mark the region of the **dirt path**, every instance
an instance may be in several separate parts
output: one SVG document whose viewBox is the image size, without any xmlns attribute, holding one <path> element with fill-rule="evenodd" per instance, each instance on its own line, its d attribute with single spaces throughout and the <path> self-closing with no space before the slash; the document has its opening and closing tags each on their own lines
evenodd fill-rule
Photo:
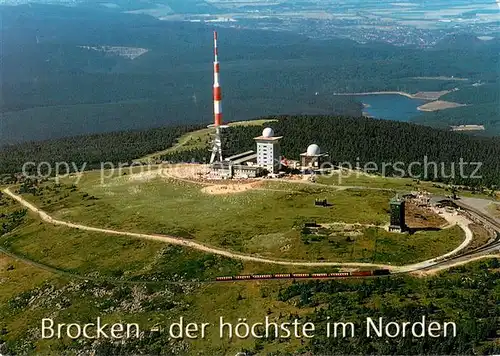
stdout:
<svg viewBox="0 0 500 356">
<path fill-rule="evenodd" d="M 381 268 L 388 269 L 394 272 L 411 272 L 425 267 L 429 267 L 440 261 L 445 257 L 454 254 L 465 247 L 472 240 L 472 233 L 468 226 L 468 220 L 462 217 L 453 220 L 466 232 L 466 239 L 458 248 L 442 256 L 418 263 L 404 266 L 396 266 L 380 264 L 347 262 L 330 262 L 326 261 L 314 262 L 295 261 L 263 258 L 229 251 L 212 247 L 196 242 L 172 236 L 165 235 L 137 233 L 99 228 L 83 225 L 55 219 L 20 196 L 13 193 L 7 188 L 2 191 L 35 214 L 36 213 L 43 221 L 53 224 L 87 231 L 91 231 L 114 235 L 128 236 L 141 239 L 154 240 L 195 249 L 201 251 L 243 261 L 247 261 L 279 265 L 308 267 L 323 266 L 348 267 L 358 267 Z"/>
<path fill-rule="evenodd" d="M 215 254 L 234 259 L 270 264 L 293 266 L 313 267 L 317 266 L 358 267 L 385 268 L 394 271 L 399 271 L 402 267 L 379 264 L 361 263 L 325 262 L 313 262 L 291 261 L 275 259 L 270 259 L 236 253 L 212 247 L 192 241 L 172 236 L 165 235 L 137 233 L 99 228 L 83 225 L 55 219 L 42 210 L 38 208 L 21 197 L 13 193 L 7 188 L 3 190 L 3 192 L 34 213 L 38 214 L 43 221 L 53 224 L 87 231 L 91 231 L 114 235 L 130 236 L 135 238 L 159 241 L 175 245 L 179 245 L 208 253 Z"/>
<path fill-rule="evenodd" d="M 487 254 L 489 255 L 476 256 L 455 261 L 445 265 L 437 266 L 434 268 L 423 271 L 411 272 L 416 275 L 427 276 L 434 275 L 444 270 L 463 265 L 476 261 L 492 258 L 500 258 L 500 254 Z"/>
<path fill-rule="evenodd" d="M 441 256 L 417 263 L 411 265 L 403 266 L 401 270 L 405 272 L 408 272 L 421 269 L 423 268 L 430 267 L 446 258 L 450 257 L 457 254 L 462 250 L 466 248 L 473 240 L 473 233 L 469 226 L 472 222 L 463 216 L 457 215 L 452 214 L 445 211 L 441 211 L 440 214 L 448 223 L 448 227 L 451 227 L 457 225 L 465 232 L 466 237 L 462 243 L 458 247 L 451 251 Z M 436 209 L 435 213 L 439 213 Z"/>
</svg>

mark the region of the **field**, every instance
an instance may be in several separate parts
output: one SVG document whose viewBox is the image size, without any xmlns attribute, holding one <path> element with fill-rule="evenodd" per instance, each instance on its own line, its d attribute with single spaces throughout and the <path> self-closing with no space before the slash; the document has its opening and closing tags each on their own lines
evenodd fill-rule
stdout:
<svg viewBox="0 0 500 356">
<path fill-rule="evenodd" d="M 43 224 L 34 216 L 26 215 L 21 223 L 12 231 L 0 237 L 0 247 L 21 256 L 22 260 L 0 253 L 0 328 L 3 332 L 0 340 L 15 345 L 19 354 L 35 348 L 37 354 L 72 352 L 83 347 L 90 348 L 92 341 L 80 343 L 67 340 L 40 340 L 40 319 L 49 316 L 61 322 L 90 322 L 100 315 L 105 322 L 130 321 L 151 329 L 155 324 L 165 325 L 183 316 L 187 321 L 216 323 L 220 314 L 234 323 L 241 315 L 255 321 L 263 315 L 268 315 L 274 319 L 287 317 L 293 313 L 299 315 L 308 312 L 310 308 L 299 310 L 292 305 L 277 301 L 277 290 L 292 283 L 278 282 L 265 288 L 259 283 L 251 286 L 243 284 L 213 284 L 204 282 L 213 280 L 215 276 L 228 274 L 326 271 L 325 269 L 275 266 L 255 263 L 245 263 L 174 246 L 148 241 L 117 237 Z M 220 340 L 210 333 L 207 339 L 192 342 L 180 341 L 168 344 L 166 335 L 153 335 L 145 339 L 152 345 L 159 344 L 165 351 L 166 343 L 173 349 L 197 349 L 208 355 L 220 352 L 234 353 L 243 348 L 253 348 L 254 340 Z M 4 195 L 0 200 L 0 223 L 9 223 L 11 214 L 21 209 Z M 106 353 L 110 344 L 103 340 L 97 346 L 102 353 Z M 286 349 L 293 350 L 299 346 L 297 340 L 287 344 Z M 281 344 L 268 345 L 269 350 L 283 349 Z"/>
<path fill-rule="evenodd" d="M 411 235 L 386 232 L 385 228 L 388 224 L 388 202 L 394 195 L 394 191 L 357 188 L 339 189 L 325 185 L 264 181 L 255 184 L 248 190 L 231 194 L 208 194 L 207 188 L 220 187 L 158 176 L 154 171 L 149 174 L 144 173 L 121 175 L 101 182 L 97 172 L 84 174 L 78 185 L 65 184 L 58 186 L 50 182 L 39 187 L 35 194 L 24 194 L 25 199 L 30 200 L 57 219 L 93 226 L 124 231 L 166 235 L 191 239 L 206 245 L 261 257 L 291 260 L 406 264 L 434 257 L 451 250 L 463 241 L 464 234 L 458 227 L 437 231 L 419 231 Z M 328 207 L 316 207 L 313 202 L 315 198 L 326 199 L 332 204 Z M 305 227 L 305 223 L 315 223 L 323 227 L 311 231 Z M 446 224 L 438 219 L 435 227 Z M 145 256 L 151 252 L 144 251 Z"/>
<path fill-rule="evenodd" d="M 342 345 L 328 345 L 321 337 L 313 343 L 308 340 L 239 339 L 225 340 L 218 337 L 214 328 L 210 329 L 205 339 L 191 340 L 172 340 L 164 333 L 148 331 L 154 326 L 166 327 L 182 316 L 188 322 L 206 322 L 216 326 L 221 315 L 225 321 L 236 323 L 238 318 L 247 318 L 249 323 L 260 322 L 268 315 L 272 321 L 281 322 L 296 318 L 302 321 L 312 320 L 319 326 L 323 321 L 317 313 L 318 308 L 327 310 L 328 315 L 343 315 L 346 320 L 361 320 L 366 315 L 386 310 L 404 318 L 415 312 L 416 304 L 432 303 L 434 309 L 427 314 L 434 319 L 441 313 L 451 320 L 456 320 L 463 333 L 473 341 L 470 323 L 472 317 L 479 315 L 478 327 L 488 333 L 495 332 L 491 314 L 496 315 L 498 304 L 493 302 L 500 295 L 497 287 L 490 288 L 498 276 L 498 260 L 477 263 L 422 280 L 410 277 L 368 280 L 349 280 L 319 283 L 315 282 L 296 283 L 279 281 L 250 283 L 194 284 L 183 283 L 167 286 L 143 285 L 126 285 L 114 283 L 78 280 L 58 276 L 9 257 L 0 254 L 0 278 L 2 285 L 0 292 L 0 327 L 3 331 L 1 338 L 11 350 L 21 354 L 71 354 L 97 352 L 97 354 L 124 353 L 137 353 L 140 349 L 146 353 L 193 354 L 201 355 L 232 354 L 244 350 L 251 350 L 256 353 L 290 352 L 313 350 L 323 347 L 340 351 Z M 40 340 L 40 319 L 49 317 L 60 323 L 94 322 L 99 315 L 105 323 L 120 322 L 137 322 L 145 333 L 143 340 L 129 340 L 122 344 L 113 344 L 106 340 Z M 499 345 L 489 339 L 489 345 L 481 341 L 480 348 L 482 354 L 495 354 Z M 378 338 L 365 340 L 360 338 L 360 343 L 376 347 Z M 452 350 L 460 347 L 458 338 L 452 338 Z M 402 341 L 389 339 L 390 344 L 401 345 Z M 464 318 L 454 319 L 456 313 L 463 313 Z M 492 273 L 484 273 L 487 268 Z"/>
<path fill-rule="evenodd" d="M 403 194 L 412 192 L 425 191 L 438 196 L 447 196 L 451 195 L 451 190 L 449 185 L 441 183 L 436 183 L 405 178 L 389 177 L 385 177 L 380 175 L 376 175 L 353 171 L 345 171 L 342 173 L 335 172 L 319 176 L 316 179 L 318 183 L 327 185 L 332 187 L 343 188 L 349 188 L 354 187 L 370 189 L 385 189 L 394 193 L 398 192 Z M 465 187 L 457 186 L 457 194 L 462 197 L 489 199 L 491 198 L 491 190 L 485 189 L 484 191 L 468 190 Z"/>
<path fill-rule="evenodd" d="M 259 322 L 266 316 L 280 323 L 297 317 L 303 322 L 313 317 L 320 326 L 318 308 L 334 308 L 334 315 L 345 315 L 353 320 L 387 307 L 414 308 L 415 300 L 432 300 L 439 311 L 450 311 L 452 297 L 448 283 L 458 283 L 450 273 L 436 276 L 429 282 L 411 277 L 367 280 L 343 280 L 330 283 L 277 281 L 212 283 L 214 276 L 251 273 L 322 272 L 339 270 L 335 268 L 291 267 L 240 261 L 163 243 L 54 226 L 29 213 L 17 220 L 12 215 L 23 209 L 5 195 L 0 197 L 0 224 L 17 223 L 13 229 L 0 237 L 0 247 L 19 256 L 22 261 L 0 253 L 0 330 L 4 330 L 0 340 L 17 353 L 61 353 L 94 352 L 101 354 L 135 352 L 209 355 L 232 354 L 244 350 L 260 353 L 289 352 L 319 350 L 325 341 L 262 339 L 219 339 L 216 327 L 210 329 L 205 339 L 189 340 L 172 340 L 164 333 L 148 331 L 155 326 L 166 326 L 182 317 L 188 322 L 217 324 L 220 316 L 232 323 L 243 317 L 250 323 Z M 366 177 L 389 190 L 337 187 L 294 182 L 265 181 L 255 185 L 254 189 L 235 194 L 208 194 L 201 190 L 208 185 L 139 173 L 137 166 L 132 172 L 105 179 L 101 185 L 99 172 L 89 172 L 77 177 L 63 179 L 61 186 L 49 181 L 22 196 L 58 218 L 100 227 L 111 227 L 119 230 L 171 234 L 232 250 L 280 259 L 352 261 L 406 264 L 436 256 L 454 248 L 463 240 L 463 231 L 457 227 L 436 231 L 421 231 L 411 235 L 387 233 L 382 227 L 387 223 L 387 203 L 396 190 L 406 187 L 403 181 Z M 40 340 L 40 319 L 50 317 L 59 322 L 94 322 L 98 315 L 107 323 L 118 322 L 137 322 L 145 333 L 143 340 L 130 340 L 120 345 L 104 340 Z M 313 207 L 315 197 L 328 199 L 333 205 L 327 208 Z M 445 222 L 437 216 L 427 216 L 427 223 L 438 226 Z M 305 221 L 315 221 L 319 227 L 302 228 Z M 412 209 L 415 225 L 423 211 Z M 444 297 L 436 298 L 436 287 Z M 488 298 L 493 298 L 496 292 L 489 290 Z M 483 295 L 475 287 L 469 286 L 478 295 Z M 440 282 L 442 278 L 450 278 L 450 282 Z M 457 281 L 463 281 L 459 271 Z"/>
<path fill-rule="evenodd" d="M 432 193 L 443 194 L 443 190 L 436 187 L 430 182 L 418 181 L 419 182 L 406 178 L 393 178 L 367 174 L 363 172 L 349 171 L 345 171 L 341 173 L 334 172 L 326 175 L 317 176 L 317 181 L 318 183 L 332 186 L 359 187 L 374 189 L 385 189 L 394 192 L 407 192 L 424 190 Z"/>
<path fill-rule="evenodd" d="M 182 316 L 188 322 L 208 322 L 215 326 L 221 314 L 227 321 L 236 322 L 238 317 L 244 316 L 255 322 L 264 315 L 268 315 L 272 318 L 284 318 L 291 314 L 301 315 L 312 310 L 308 308 L 300 310 L 292 305 L 277 301 L 276 294 L 278 289 L 291 283 L 276 283 L 264 289 L 260 283 L 252 286 L 241 284 L 181 284 L 169 286 L 113 284 L 88 280 L 77 280 L 59 276 L 0 254 L 0 279 L 2 283 L 2 289 L 0 293 L 0 327 L 6 334 L 1 338 L 9 344 L 17 343 L 19 352 L 36 347 L 36 354 L 71 352 L 91 347 L 93 340 L 84 340 L 78 342 L 67 339 L 40 340 L 40 319 L 50 316 L 59 322 L 94 322 L 98 315 L 106 322 L 134 322 L 146 329 L 147 335 L 145 341 L 164 350 L 187 349 L 196 349 L 206 355 L 222 352 L 234 353 L 245 347 L 250 348 L 254 346 L 254 340 L 220 340 L 211 332 L 205 340 L 168 342 L 166 336 L 158 333 L 150 335 L 147 330 L 155 325 L 166 325 L 177 320 Z M 110 345 L 105 339 L 96 344 L 101 353 L 106 353 Z M 300 341 L 294 340 L 285 347 L 290 350 L 298 347 Z M 283 346 L 276 343 L 268 346 L 270 351 Z"/>
</svg>

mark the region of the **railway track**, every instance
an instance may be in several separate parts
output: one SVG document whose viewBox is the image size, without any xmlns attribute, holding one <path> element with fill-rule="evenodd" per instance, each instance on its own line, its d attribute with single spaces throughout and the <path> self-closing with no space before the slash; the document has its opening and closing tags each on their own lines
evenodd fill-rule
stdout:
<svg viewBox="0 0 500 356">
<path fill-rule="evenodd" d="M 436 262 L 431 265 L 413 269 L 406 271 L 391 271 L 387 269 L 381 269 L 369 271 L 342 272 L 336 273 L 290 274 L 239 275 L 235 276 L 227 276 L 217 277 L 215 281 L 248 281 L 253 280 L 272 279 L 276 280 L 283 279 L 325 279 L 348 278 L 373 277 L 378 277 L 403 274 L 415 272 L 421 272 L 437 270 L 447 266 L 452 267 L 455 265 L 482 257 L 484 257 L 493 252 L 500 251 L 500 226 L 497 222 L 481 212 L 465 204 L 457 204 L 463 209 L 475 215 L 475 218 L 489 225 L 495 230 L 496 236 L 492 241 L 478 248 L 453 256 L 440 260 L 436 258 Z"/>
<path fill-rule="evenodd" d="M 498 252 L 500 251 L 500 223 L 490 217 L 477 209 L 459 201 L 455 201 L 456 205 L 467 212 L 472 215 L 474 220 L 478 221 L 484 225 L 489 225 L 495 232 L 496 237 L 485 245 L 469 251 L 460 254 L 436 263 L 431 266 L 427 266 L 416 270 L 417 271 L 428 271 L 438 269 L 441 267 L 453 267 L 451 266 L 486 256 L 491 253 Z"/>
<path fill-rule="evenodd" d="M 350 278 L 370 277 L 377 276 L 386 276 L 392 273 L 387 269 L 376 269 L 378 270 L 364 271 L 343 272 L 323 273 L 296 273 L 274 274 L 241 275 L 231 276 L 225 276 L 217 277 L 215 281 L 231 281 L 254 280 L 284 279 L 327 279 Z"/>
<path fill-rule="evenodd" d="M 469 212 L 474 214 L 479 220 L 491 226 L 498 234 L 500 231 L 500 223 L 491 217 L 485 214 L 479 210 L 458 200 L 459 201 L 455 201 L 455 204 L 459 207 Z"/>
<path fill-rule="evenodd" d="M 456 204 L 461 208 L 474 215 L 479 221 L 492 227 L 496 233 L 496 238 L 488 244 L 474 250 L 448 257 L 441 260 L 437 257 L 431 265 L 409 269 L 404 271 L 392 266 L 388 267 L 374 264 L 350 263 L 331 263 L 325 262 L 313 263 L 270 260 L 248 256 L 239 255 L 195 244 L 190 241 L 185 241 L 177 238 L 164 236 L 141 234 L 102 229 L 55 220 L 46 213 L 29 203 L 19 196 L 5 188 L 4 192 L 32 211 L 38 214 L 44 221 L 78 229 L 95 231 L 120 235 L 127 235 L 142 238 L 165 240 L 165 242 L 184 245 L 209 252 L 217 252 L 228 257 L 246 260 L 256 260 L 260 262 L 287 265 L 334 267 L 350 266 L 378 268 L 370 271 L 339 272 L 325 273 L 297 273 L 242 275 L 217 277 L 214 281 L 185 281 L 179 282 L 157 281 L 129 281 L 112 278 L 102 277 L 94 278 L 80 275 L 38 262 L 4 249 L 0 248 L 0 252 L 17 259 L 59 275 L 85 280 L 104 281 L 121 284 L 155 284 L 208 283 L 230 281 L 244 281 L 274 279 L 322 279 L 379 277 L 422 271 L 451 267 L 455 264 L 474 259 L 496 251 L 500 251 L 500 224 L 481 212 L 465 204 Z"/>
</svg>

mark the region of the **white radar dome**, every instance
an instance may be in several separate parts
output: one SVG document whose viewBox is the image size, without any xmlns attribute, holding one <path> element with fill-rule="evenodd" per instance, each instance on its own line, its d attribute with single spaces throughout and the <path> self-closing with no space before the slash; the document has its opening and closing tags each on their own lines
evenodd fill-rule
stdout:
<svg viewBox="0 0 500 356">
<path fill-rule="evenodd" d="M 269 138 L 274 136 L 274 132 L 272 128 L 271 128 L 268 127 L 263 130 L 262 135 L 264 137 Z"/>
<path fill-rule="evenodd" d="M 320 147 L 316 144 L 312 144 L 308 146 L 307 151 L 307 156 L 312 156 L 319 155 L 320 153 Z"/>
</svg>

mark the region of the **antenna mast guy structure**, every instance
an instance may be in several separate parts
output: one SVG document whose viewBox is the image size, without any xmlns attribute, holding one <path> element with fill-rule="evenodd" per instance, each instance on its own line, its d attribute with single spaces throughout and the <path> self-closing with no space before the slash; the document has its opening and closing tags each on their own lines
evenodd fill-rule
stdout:
<svg viewBox="0 0 500 356">
<path fill-rule="evenodd" d="M 220 85 L 219 74 L 220 65 L 218 60 L 217 33 L 218 32 L 214 31 L 214 64 L 213 62 L 214 70 L 213 97 L 214 107 L 214 124 L 207 126 L 211 128 L 214 127 L 215 131 L 214 137 L 212 143 L 212 152 L 210 162 L 211 164 L 215 162 L 223 162 L 222 147 L 222 129 L 229 127 L 222 124 L 222 93 Z"/>
</svg>

